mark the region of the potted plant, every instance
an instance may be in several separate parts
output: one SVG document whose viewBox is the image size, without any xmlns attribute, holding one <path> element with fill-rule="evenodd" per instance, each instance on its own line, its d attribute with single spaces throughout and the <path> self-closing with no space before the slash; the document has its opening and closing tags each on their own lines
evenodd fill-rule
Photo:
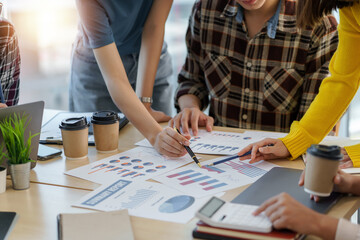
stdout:
<svg viewBox="0 0 360 240">
<path fill-rule="evenodd" d="M 12 185 L 14 189 L 19 190 L 25 189 L 29 188 L 30 184 L 30 163 L 34 161 L 30 159 L 31 143 L 32 138 L 39 134 L 39 133 L 32 135 L 30 131 L 28 138 L 25 137 L 25 131 L 30 121 L 27 115 L 14 114 L 0 121 L 0 129 L 4 140 L 2 146 L 2 150 L 0 154 L 0 159 L 7 159 L 11 177 L 12 181 Z M 5 147 L 7 151 L 3 151 Z"/>
</svg>

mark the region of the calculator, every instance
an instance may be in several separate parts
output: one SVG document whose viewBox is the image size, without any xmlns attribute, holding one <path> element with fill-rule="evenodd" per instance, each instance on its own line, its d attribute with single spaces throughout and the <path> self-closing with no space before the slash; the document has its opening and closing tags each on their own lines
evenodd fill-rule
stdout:
<svg viewBox="0 0 360 240">
<path fill-rule="evenodd" d="M 201 220 L 207 224 L 211 226 L 224 228 L 258 232 L 268 233 L 272 230 L 272 226 L 271 222 L 264 213 L 259 214 L 257 217 L 252 214 L 258 207 L 258 206 L 243 204 L 237 204 L 224 201 L 217 197 L 212 197 L 209 201 L 196 212 L 196 216 Z"/>
</svg>

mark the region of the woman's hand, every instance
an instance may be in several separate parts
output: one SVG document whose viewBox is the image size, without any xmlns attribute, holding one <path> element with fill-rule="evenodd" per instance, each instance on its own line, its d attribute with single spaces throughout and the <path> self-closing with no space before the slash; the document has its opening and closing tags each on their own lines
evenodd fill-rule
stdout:
<svg viewBox="0 0 360 240">
<path fill-rule="evenodd" d="M 146 108 L 153 118 L 159 123 L 163 122 L 167 122 L 172 119 L 171 118 L 171 117 L 165 114 L 164 112 L 158 111 L 155 110 L 150 107 L 146 107 Z"/>
<path fill-rule="evenodd" d="M 278 195 L 269 199 L 262 204 L 253 214 L 258 215 L 263 211 L 272 223 L 274 228 L 279 229 L 287 229 L 292 230 L 299 233 L 306 234 L 311 234 L 322 237 L 324 239 L 334 239 L 336 231 L 338 220 L 328 216 L 320 214 L 310 209 L 298 202 L 286 193 L 282 193 Z"/>
<path fill-rule="evenodd" d="M 290 156 L 290 154 L 288 150 L 281 140 L 277 139 L 276 139 L 267 138 L 263 140 L 249 145 L 240 151 L 238 154 L 240 156 L 248 152 L 249 151 L 251 151 L 251 155 L 248 155 L 240 158 L 240 160 L 244 160 L 251 159 L 249 163 L 254 163 L 263 160 L 275 159 L 286 158 Z"/>
<path fill-rule="evenodd" d="M 188 146 L 191 144 L 189 143 L 190 136 L 184 136 L 178 133 L 173 129 L 169 127 L 167 127 L 161 131 L 156 137 L 154 145 L 154 148 L 160 153 L 167 156 L 172 157 L 179 157 L 184 156 L 187 152 L 183 145 Z"/>
<path fill-rule="evenodd" d="M 343 158 L 340 162 L 340 166 L 338 166 L 342 169 L 347 168 L 351 168 L 353 167 L 353 163 L 346 151 L 345 148 L 342 147 L 341 150 L 342 155 L 343 153 Z"/>
<path fill-rule="evenodd" d="M 344 193 L 350 193 L 357 194 L 357 192 L 354 192 L 353 189 L 353 183 L 354 179 L 353 178 L 357 176 L 350 176 L 352 175 L 346 173 L 339 169 L 336 175 L 333 180 L 334 184 L 334 191 Z M 304 185 L 305 175 L 305 170 L 304 170 L 301 175 L 299 181 L 299 186 L 303 186 Z M 320 197 L 312 195 L 311 194 L 311 199 L 312 199 L 316 202 L 320 201 Z"/>
</svg>

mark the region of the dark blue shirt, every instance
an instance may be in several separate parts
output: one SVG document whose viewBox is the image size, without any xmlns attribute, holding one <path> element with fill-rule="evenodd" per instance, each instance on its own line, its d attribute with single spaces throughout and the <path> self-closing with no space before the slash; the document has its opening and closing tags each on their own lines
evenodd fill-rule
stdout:
<svg viewBox="0 0 360 240">
<path fill-rule="evenodd" d="M 76 0 L 76 2 L 80 17 L 80 33 L 83 38 L 83 43 L 85 47 L 92 49 L 102 47 L 115 42 L 120 55 L 136 53 L 140 52 L 142 30 L 152 5 L 153 1 L 151 0 Z"/>
</svg>

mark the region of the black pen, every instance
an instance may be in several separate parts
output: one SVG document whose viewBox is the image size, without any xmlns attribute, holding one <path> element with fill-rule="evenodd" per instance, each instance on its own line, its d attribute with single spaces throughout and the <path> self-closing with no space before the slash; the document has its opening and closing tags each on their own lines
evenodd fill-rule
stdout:
<svg viewBox="0 0 360 240">
<path fill-rule="evenodd" d="M 190 148 L 191 147 L 187 146 L 183 145 L 184 147 L 187 151 L 196 164 L 201 168 L 202 168 L 202 167 L 196 156 Z M 181 134 L 179 130 L 175 127 L 174 129 L 180 134 Z"/>
</svg>

